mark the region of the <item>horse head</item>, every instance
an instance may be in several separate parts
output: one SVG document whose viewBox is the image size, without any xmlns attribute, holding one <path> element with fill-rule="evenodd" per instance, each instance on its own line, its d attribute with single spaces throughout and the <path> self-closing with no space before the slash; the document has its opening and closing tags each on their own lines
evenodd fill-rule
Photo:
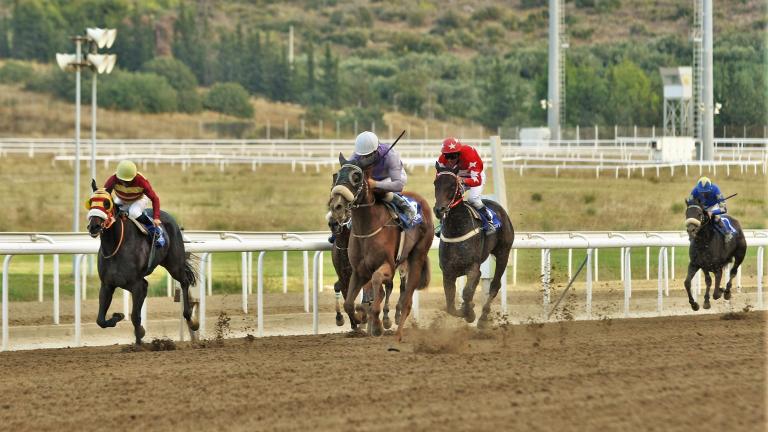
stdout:
<svg viewBox="0 0 768 432">
<path fill-rule="evenodd" d="M 88 211 L 88 233 L 94 238 L 99 236 L 104 229 L 108 229 L 114 221 L 115 206 L 110 193 L 102 188 L 97 188 L 94 180 L 92 180 L 92 185 L 93 193 L 90 198 L 86 201 L 85 206 Z"/>
<path fill-rule="evenodd" d="M 328 204 L 331 216 L 337 223 L 342 224 L 349 220 L 352 208 L 359 203 L 364 197 L 367 183 L 367 179 L 369 172 L 368 167 L 362 167 L 358 161 L 352 160 L 348 162 L 340 152 L 339 159 L 341 167 L 335 178 L 334 184 L 331 190 L 330 197 Z"/>
<path fill-rule="evenodd" d="M 687 205 L 685 223 L 689 238 L 692 241 L 696 236 L 702 227 L 707 223 L 709 218 L 702 205 L 698 203 L 686 203 Z"/>
<path fill-rule="evenodd" d="M 450 167 L 443 167 L 436 163 L 435 166 L 437 173 L 434 181 L 435 193 L 435 205 L 433 209 L 435 215 L 438 219 L 442 219 L 449 210 L 460 202 L 463 195 L 463 189 L 461 185 L 461 180 L 458 176 L 458 166 Z"/>
</svg>

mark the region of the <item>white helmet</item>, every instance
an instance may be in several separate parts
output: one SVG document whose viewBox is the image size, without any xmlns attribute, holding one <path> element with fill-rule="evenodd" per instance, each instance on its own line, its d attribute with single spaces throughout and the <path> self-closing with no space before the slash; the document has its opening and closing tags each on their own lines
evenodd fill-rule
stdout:
<svg viewBox="0 0 768 432">
<path fill-rule="evenodd" d="M 355 142 L 355 146 L 354 153 L 360 156 L 364 156 L 368 155 L 372 153 L 378 148 L 379 144 L 379 140 L 376 134 L 372 132 L 368 131 L 364 131 L 357 136 Z"/>
</svg>

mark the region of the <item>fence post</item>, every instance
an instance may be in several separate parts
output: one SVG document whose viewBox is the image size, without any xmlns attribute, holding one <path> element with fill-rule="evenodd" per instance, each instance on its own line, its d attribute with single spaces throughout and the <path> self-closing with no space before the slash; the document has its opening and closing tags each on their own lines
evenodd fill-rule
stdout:
<svg viewBox="0 0 768 432">
<path fill-rule="evenodd" d="M 258 256 L 257 263 L 257 326 L 258 328 L 257 333 L 260 338 L 264 335 L 263 298 L 263 289 L 264 269 L 263 264 L 265 251 L 261 251 Z"/>
<path fill-rule="evenodd" d="M 0 351 L 4 351 L 8 350 L 9 344 L 9 317 L 8 319 L 9 306 L 8 293 L 9 289 L 8 284 L 9 274 L 8 276 L 10 262 L 13 256 L 11 255 L 5 255 L 3 266 L 2 281 L 2 342 L 0 346 Z"/>
<path fill-rule="evenodd" d="M 588 317 L 591 317 L 592 311 L 592 298 L 593 280 L 592 267 L 591 263 L 593 255 L 593 249 L 588 248 L 586 252 L 587 253 L 586 272 L 586 313 Z"/>
<path fill-rule="evenodd" d="M 319 285 L 321 284 L 320 277 L 320 261 L 321 251 L 316 251 L 313 258 L 313 306 L 312 310 L 313 318 L 313 334 L 317 335 L 319 332 L 319 316 L 318 299 Z"/>
</svg>

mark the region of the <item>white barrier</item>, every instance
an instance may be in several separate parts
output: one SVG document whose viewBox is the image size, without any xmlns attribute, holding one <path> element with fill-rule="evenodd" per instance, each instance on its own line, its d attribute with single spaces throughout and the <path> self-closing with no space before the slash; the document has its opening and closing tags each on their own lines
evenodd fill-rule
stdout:
<svg viewBox="0 0 768 432">
<path fill-rule="evenodd" d="M 538 249 L 542 251 L 541 268 L 543 294 L 542 302 L 546 312 L 550 297 L 551 249 L 583 249 L 587 250 L 586 297 L 586 314 L 591 317 L 592 284 L 597 280 L 597 251 L 602 248 L 623 249 L 624 295 L 624 316 L 630 316 L 629 308 L 632 290 L 631 248 L 659 248 L 659 272 L 657 313 L 662 314 L 662 281 L 666 287 L 669 296 L 669 277 L 667 248 L 688 246 L 688 238 L 684 232 L 623 232 L 557 233 L 518 233 L 514 246 L 515 250 L 520 249 Z M 318 295 L 322 281 L 320 265 L 323 251 L 329 250 L 330 246 L 324 238 L 327 233 L 241 233 L 225 235 L 221 233 L 200 233 L 201 240 L 194 240 L 194 235 L 188 231 L 184 236 L 193 240 L 186 244 L 187 252 L 200 254 L 198 291 L 200 319 L 200 334 L 206 334 L 206 292 L 212 281 L 211 254 L 223 252 L 259 253 L 257 268 L 257 323 L 259 336 L 263 336 L 263 297 L 264 253 L 274 251 L 304 251 L 314 251 L 312 306 L 314 334 L 318 333 Z M 75 282 L 75 346 L 81 345 L 81 272 L 82 258 L 87 254 L 98 253 L 99 241 L 88 237 L 86 233 L 63 233 L 60 240 L 53 240 L 56 236 L 48 234 L 54 242 L 42 243 L 22 240 L 23 236 L 30 238 L 30 234 L 6 233 L 0 235 L 0 255 L 4 255 L 2 284 L 2 351 L 9 348 L 8 325 L 8 299 L 9 287 L 8 276 L 12 257 L 16 255 L 49 255 L 70 254 L 75 255 L 73 274 Z M 745 232 L 749 247 L 757 247 L 757 307 L 763 309 L 762 276 L 764 265 L 764 248 L 768 243 L 768 230 L 750 230 Z M 243 280 L 243 297 L 247 296 L 248 281 L 253 277 L 249 265 L 242 265 L 247 275 Z M 516 281 L 517 261 L 513 259 L 513 285 Z M 307 269 L 305 260 L 305 297 L 307 293 Z M 506 285 L 502 285 L 501 296 L 506 296 Z M 440 241 L 435 241 L 432 248 L 437 248 Z M 594 279 L 591 262 L 594 256 Z M 7 238 L 17 238 L 14 243 Z M 419 303 L 413 302 L 416 310 Z"/>
</svg>

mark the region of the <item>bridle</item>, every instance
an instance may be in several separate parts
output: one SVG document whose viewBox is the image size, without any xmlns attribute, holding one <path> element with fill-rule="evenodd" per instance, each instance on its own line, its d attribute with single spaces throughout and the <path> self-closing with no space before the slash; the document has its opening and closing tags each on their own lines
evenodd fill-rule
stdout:
<svg viewBox="0 0 768 432">
<path fill-rule="evenodd" d="M 349 169 L 359 174 L 361 179 L 359 184 L 353 192 L 345 185 L 340 183 L 341 176 L 338 176 L 331 191 L 331 195 L 339 195 L 348 201 L 345 207 L 345 214 L 347 219 L 340 224 L 347 224 L 351 223 L 351 216 L 352 210 L 358 208 L 371 207 L 376 204 L 375 196 L 370 202 L 358 202 L 362 196 L 367 196 L 367 192 L 369 187 L 362 168 L 354 164 L 343 164 L 340 170 Z M 350 235 L 355 238 L 361 238 L 363 239 L 372 237 L 376 235 L 388 226 L 397 226 L 386 223 L 371 233 L 362 235 L 356 234 L 350 224 Z"/>
<path fill-rule="evenodd" d="M 110 228 L 116 221 L 115 214 L 115 206 L 110 195 L 106 191 L 98 190 L 93 195 L 86 203 L 89 213 L 89 217 L 98 217 L 103 220 L 99 225 L 99 237 L 106 230 Z M 114 257 L 119 251 L 124 239 L 124 230 L 125 224 L 121 217 L 120 223 L 121 227 L 119 240 L 118 244 L 114 251 L 109 255 L 104 255 L 100 247 L 99 254 L 106 259 Z"/>
<path fill-rule="evenodd" d="M 442 175 L 449 175 L 453 177 L 455 181 L 455 189 L 452 201 L 448 205 L 449 209 L 453 208 L 463 201 L 463 195 L 460 193 L 461 183 L 459 176 L 451 171 L 442 171 L 437 173 L 436 178 L 438 178 Z"/>
</svg>

